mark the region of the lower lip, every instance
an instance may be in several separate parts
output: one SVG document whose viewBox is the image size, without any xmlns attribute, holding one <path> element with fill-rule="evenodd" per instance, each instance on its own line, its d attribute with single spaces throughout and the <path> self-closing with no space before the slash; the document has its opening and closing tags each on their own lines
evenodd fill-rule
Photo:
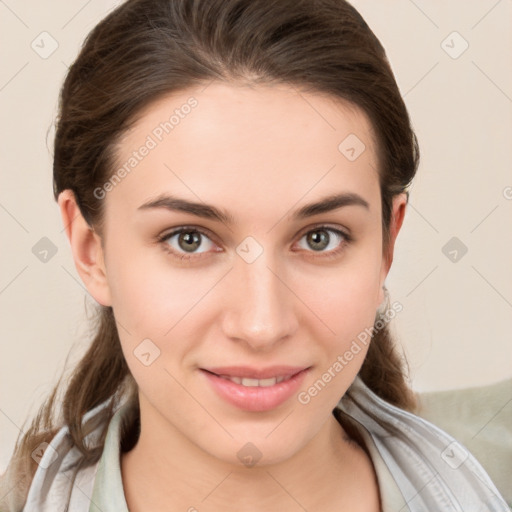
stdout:
<svg viewBox="0 0 512 512">
<path fill-rule="evenodd" d="M 243 410 L 255 412 L 261 412 L 271 410 L 282 404 L 298 391 L 303 382 L 308 369 L 305 369 L 296 374 L 289 379 L 281 382 L 272 386 L 264 387 L 257 386 L 249 387 L 237 384 L 229 380 L 203 370 L 202 371 L 219 396 L 231 404 Z"/>
</svg>

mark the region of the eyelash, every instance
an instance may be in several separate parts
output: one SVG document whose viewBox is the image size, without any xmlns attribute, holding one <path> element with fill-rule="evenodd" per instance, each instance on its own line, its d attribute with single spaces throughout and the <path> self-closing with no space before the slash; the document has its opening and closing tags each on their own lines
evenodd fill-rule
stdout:
<svg viewBox="0 0 512 512">
<path fill-rule="evenodd" d="M 157 238 L 158 243 L 161 243 L 165 251 L 180 260 L 200 259 L 208 253 L 201 253 L 194 255 L 194 253 L 187 254 L 185 253 L 178 253 L 168 245 L 167 241 L 171 238 L 182 233 L 198 233 L 211 240 L 211 238 L 208 233 L 194 226 L 183 226 L 168 233 L 163 234 Z M 299 240 L 310 233 L 318 231 L 326 231 L 330 233 L 334 233 L 343 239 L 338 248 L 330 251 L 323 252 L 321 251 L 310 257 L 315 258 L 331 259 L 337 257 L 353 240 L 352 236 L 342 230 L 325 225 L 320 225 L 309 229 L 300 235 Z M 314 253 L 316 251 L 305 251 Z"/>
</svg>

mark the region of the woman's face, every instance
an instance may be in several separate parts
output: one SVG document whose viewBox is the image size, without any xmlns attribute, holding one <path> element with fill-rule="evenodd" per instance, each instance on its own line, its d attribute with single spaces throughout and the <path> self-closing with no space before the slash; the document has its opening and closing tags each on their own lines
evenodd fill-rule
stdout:
<svg viewBox="0 0 512 512">
<path fill-rule="evenodd" d="M 288 86 L 251 88 L 213 83 L 203 89 L 192 89 L 166 98 L 149 107 L 118 145 L 116 176 L 95 192 L 105 203 L 103 258 L 108 292 L 95 295 L 98 301 L 113 307 L 124 354 L 140 391 L 142 428 L 166 430 L 223 461 L 238 463 L 261 457 L 260 464 L 285 460 L 306 446 L 332 419 L 332 410 L 357 375 L 368 347 L 359 341 L 357 352 L 352 342 L 374 323 L 376 310 L 383 299 L 381 288 L 389 267 L 382 250 L 381 205 L 375 144 L 367 118 L 356 108 L 319 94 L 301 93 Z"/>
</svg>

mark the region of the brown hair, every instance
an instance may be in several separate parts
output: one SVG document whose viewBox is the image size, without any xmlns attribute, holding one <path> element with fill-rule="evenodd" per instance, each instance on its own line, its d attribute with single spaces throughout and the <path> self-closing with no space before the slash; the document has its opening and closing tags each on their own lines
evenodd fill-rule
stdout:
<svg viewBox="0 0 512 512">
<path fill-rule="evenodd" d="M 254 84 L 282 83 L 325 94 L 356 104 L 368 116 L 377 138 L 382 209 L 383 251 L 388 250 L 393 197 L 407 189 L 417 171 L 419 156 L 417 141 L 383 47 L 357 11 L 344 0 L 192 0 L 128 0 L 109 14 L 89 34 L 62 87 L 54 150 L 54 195 L 68 188 L 73 190 L 82 215 L 91 226 L 101 233 L 102 201 L 93 194 L 113 172 L 115 165 L 114 145 L 147 107 L 162 96 L 213 80 Z M 22 504 L 36 466 L 29 453 L 43 440 L 50 440 L 62 424 L 68 424 L 73 441 L 89 463 L 98 460 L 102 449 L 90 450 L 85 446 L 81 420 L 84 413 L 110 398 L 110 405 L 103 413 L 108 421 L 120 397 L 136 393 L 136 387 L 123 357 L 112 308 L 101 306 L 99 316 L 99 327 L 90 347 L 75 369 L 62 399 L 62 419 L 58 423 L 53 419 L 58 385 L 25 434 L 17 443 L 10 467 L 19 477 L 18 501 Z M 387 325 L 375 332 L 360 374 L 364 382 L 380 397 L 403 408 L 413 408 L 413 396 L 406 383 L 401 356 L 397 354 Z"/>
</svg>

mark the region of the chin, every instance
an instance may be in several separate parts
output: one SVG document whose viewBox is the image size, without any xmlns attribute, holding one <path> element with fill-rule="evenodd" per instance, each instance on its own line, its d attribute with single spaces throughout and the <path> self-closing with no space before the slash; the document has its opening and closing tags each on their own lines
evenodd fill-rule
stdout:
<svg viewBox="0 0 512 512">
<path fill-rule="evenodd" d="M 229 446 L 217 446 L 217 449 L 213 451 L 208 447 L 204 447 L 209 454 L 231 466 L 237 466 L 240 468 L 259 468 L 279 464 L 284 462 L 291 458 L 301 450 L 301 446 L 298 442 L 291 444 L 285 444 L 284 440 L 277 437 L 273 440 L 268 439 L 268 434 L 260 435 L 248 436 L 229 442 Z"/>
</svg>

